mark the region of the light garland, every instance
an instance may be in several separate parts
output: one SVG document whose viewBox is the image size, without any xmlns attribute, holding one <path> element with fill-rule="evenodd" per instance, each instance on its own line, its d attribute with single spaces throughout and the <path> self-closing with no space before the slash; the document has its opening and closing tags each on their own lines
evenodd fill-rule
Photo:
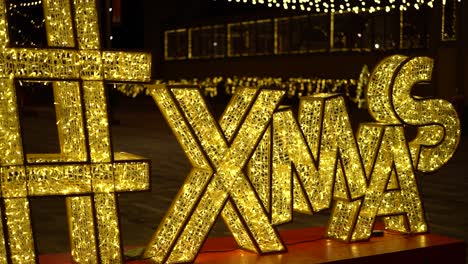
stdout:
<svg viewBox="0 0 468 264">
<path fill-rule="evenodd" d="M 321 13 L 344 13 L 348 12 L 361 13 L 372 13 L 380 11 L 389 12 L 393 10 L 399 10 L 404 11 L 410 9 L 410 8 L 419 9 L 425 6 L 432 8 L 436 0 L 404 0 L 400 1 L 392 0 L 356 1 L 350 0 L 346 0 L 342 1 L 338 0 L 248 0 L 228 0 L 228 2 L 241 2 L 246 3 L 248 2 L 254 5 L 259 4 L 267 5 L 269 7 L 282 8 L 288 10 L 297 10 Z"/>
<path fill-rule="evenodd" d="M 42 0 L 36 0 L 38 1 L 24 2 L 14 3 L 10 3 L 9 6 L 8 11 L 13 10 L 19 7 L 34 7 L 42 4 Z"/>
<path fill-rule="evenodd" d="M 225 95 L 232 96 L 240 88 L 252 87 L 273 88 L 278 88 L 287 91 L 286 95 L 289 99 L 320 93 L 344 93 L 349 100 L 357 105 L 358 108 L 366 108 L 365 89 L 367 85 L 370 74 L 366 65 L 362 69 L 358 79 L 347 79 L 317 78 L 292 78 L 256 77 L 210 77 L 203 79 L 190 79 L 170 80 L 166 81 L 160 80 L 155 80 L 155 83 L 161 84 L 195 86 L 199 87 L 204 95 L 211 98 L 224 94 Z M 148 85 L 140 84 L 114 84 L 113 88 L 130 97 L 135 97 L 141 94 L 150 95 L 148 89 Z"/>
<path fill-rule="evenodd" d="M 8 12 L 10 17 L 15 17 L 25 22 L 25 25 L 30 24 L 30 31 L 26 28 L 18 28 L 18 26 L 10 23 L 9 28 L 11 33 L 14 33 L 16 46 L 44 46 L 45 43 L 41 43 L 36 40 L 37 34 L 42 34 L 45 22 L 45 18 L 40 19 L 32 15 L 35 11 L 42 10 L 41 3 L 42 5 L 42 0 L 38 1 L 24 2 L 14 3 L 10 3 L 8 8 Z"/>
</svg>

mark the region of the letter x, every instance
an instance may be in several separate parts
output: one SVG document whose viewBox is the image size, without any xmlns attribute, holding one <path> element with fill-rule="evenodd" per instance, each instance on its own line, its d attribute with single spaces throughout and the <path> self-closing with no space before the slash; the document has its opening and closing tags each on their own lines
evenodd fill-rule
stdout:
<svg viewBox="0 0 468 264">
<path fill-rule="evenodd" d="M 148 246 L 144 255 L 159 263 L 190 262 L 194 260 L 216 219 L 220 213 L 240 247 L 262 253 L 283 251 L 285 248 L 276 231 L 269 222 L 266 212 L 248 179 L 242 171 L 269 124 L 273 114 L 285 92 L 281 90 L 258 89 L 240 89 L 229 103 L 218 124 L 210 113 L 205 102 L 198 89 L 191 87 L 175 87 L 167 88 L 161 84 L 152 87 L 152 95 L 169 124 L 190 161 L 194 167 L 179 192 L 166 216 L 162 221 Z"/>
</svg>

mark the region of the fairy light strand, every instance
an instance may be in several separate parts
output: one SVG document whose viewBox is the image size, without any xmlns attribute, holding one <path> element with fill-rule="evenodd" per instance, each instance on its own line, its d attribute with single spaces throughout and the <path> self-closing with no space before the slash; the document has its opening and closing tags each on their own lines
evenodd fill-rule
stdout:
<svg viewBox="0 0 468 264">
<path fill-rule="evenodd" d="M 432 8 L 434 7 L 435 0 L 403 0 L 400 4 L 395 0 L 384 0 L 362 1 L 357 1 L 347 0 L 343 1 L 327 0 L 252 0 L 248 1 L 234 0 L 227 0 L 228 2 L 247 3 L 254 5 L 260 4 L 261 5 L 265 5 L 272 8 L 282 8 L 286 10 L 296 10 L 320 13 L 343 13 L 347 12 L 362 13 L 372 13 L 380 11 L 384 11 L 389 12 L 393 10 L 398 10 L 405 11 L 412 8 L 417 10 L 425 6 Z"/>
</svg>

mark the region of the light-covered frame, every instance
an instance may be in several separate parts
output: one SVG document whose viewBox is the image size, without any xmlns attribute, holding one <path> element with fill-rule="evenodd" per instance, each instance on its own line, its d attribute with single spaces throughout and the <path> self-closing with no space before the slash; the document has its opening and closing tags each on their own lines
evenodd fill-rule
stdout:
<svg viewBox="0 0 468 264">
<path fill-rule="evenodd" d="M 132 53 L 117 51 L 101 51 L 96 2 L 83 0 L 65 1 L 47 0 L 43 2 L 48 44 L 48 49 L 20 48 L 11 47 L 9 39 L 6 2 L 2 0 L 0 6 L 0 109 L 2 137 L 0 144 L 2 155 L 0 162 L 2 199 L 5 205 L 5 221 L 8 237 L 0 232 L 0 263 L 37 263 L 28 199 L 35 196 L 66 196 L 72 256 L 76 263 L 120 263 L 122 259 L 116 192 L 148 190 L 149 186 L 149 161 L 136 155 L 125 153 L 112 153 L 107 115 L 107 101 L 104 81 L 130 81 L 141 82 L 150 80 L 151 56 L 145 53 Z M 14 79 L 52 81 L 56 106 L 57 124 L 61 153 L 53 154 L 27 154 L 23 152 L 22 135 Z"/>
</svg>

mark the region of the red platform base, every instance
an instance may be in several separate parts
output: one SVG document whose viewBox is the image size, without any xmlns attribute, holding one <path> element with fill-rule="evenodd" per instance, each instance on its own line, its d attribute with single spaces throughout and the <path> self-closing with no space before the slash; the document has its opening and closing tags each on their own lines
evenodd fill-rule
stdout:
<svg viewBox="0 0 468 264">
<path fill-rule="evenodd" d="M 353 243 L 349 244 L 323 238 L 325 228 L 310 228 L 298 230 L 291 230 L 280 232 L 284 242 L 287 244 L 288 253 L 265 255 L 260 256 L 256 254 L 237 249 L 237 245 L 232 237 L 218 238 L 212 238 L 207 240 L 195 262 L 195 263 L 252 264 L 280 264 L 285 263 L 289 264 L 320 263 L 332 262 L 339 263 L 390 263 L 394 264 L 399 262 L 408 263 L 465 263 L 466 253 L 466 247 L 463 241 L 431 234 L 408 236 L 387 232 L 381 237 L 374 237 L 368 242 Z M 69 254 L 40 255 L 40 264 L 72 264 Z M 128 261 L 132 264 L 141 264 L 152 263 L 148 261 Z"/>
</svg>

